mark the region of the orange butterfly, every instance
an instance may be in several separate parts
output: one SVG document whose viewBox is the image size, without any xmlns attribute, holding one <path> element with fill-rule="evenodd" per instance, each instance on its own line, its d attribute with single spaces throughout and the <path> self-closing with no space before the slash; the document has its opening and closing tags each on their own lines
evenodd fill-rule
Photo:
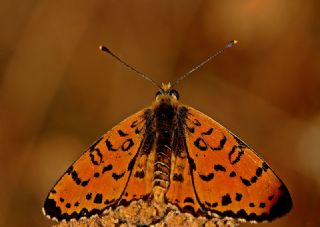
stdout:
<svg viewBox="0 0 320 227">
<path fill-rule="evenodd" d="M 217 216 L 252 222 L 270 221 L 289 212 L 292 206 L 292 202 L 289 192 L 284 184 L 276 175 L 265 161 L 236 136 L 214 120 L 195 109 L 179 102 L 179 93 L 168 83 L 161 86 L 152 105 L 127 118 L 109 131 L 93 144 L 63 175 L 50 192 L 44 204 L 44 212 L 46 216 L 59 221 L 77 219 L 102 214 L 104 210 L 113 209 L 122 205 L 126 206 L 133 201 L 143 200 L 149 202 L 170 204 L 176 207 L 182 212 L 186 212 L 198 216 L 212 217 Z M 215 55 L 200 64 L 198 68 L 228 47 L 232 46 L 236 42 L 233 41 Z M 102 49 L 123 62 L 104 47 Z M 176 81 L 174 85 L 189 74 L 188 73 Z M 152 80 L 136 70 L 133 69 L 147 79 Z"/>
</svg>

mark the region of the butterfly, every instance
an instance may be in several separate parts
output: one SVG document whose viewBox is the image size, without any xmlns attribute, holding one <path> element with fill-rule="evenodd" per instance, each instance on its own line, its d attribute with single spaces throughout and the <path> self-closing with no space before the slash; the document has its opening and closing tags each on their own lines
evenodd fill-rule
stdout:
<svg viewBox="0 0 320 227">
<path fill-rule="evenodd" d="M 292 206 L 292 200 L 287 188 L 266 162 L 238 137 L 214 120 L 197 110 L 180 102 L 178 92 L 172 84 L 168 83 L 161 86 L 152 105 L 132 115 L 117 125 L 102 136 L 77 160 L 71 165 L 50 191 L 45 201 L 43 209 L 46 216 L 58 221 L 64 221 L 77 220 L 95 215 L 101 215 L 104 211 L 122 206 L 127 206 L 134 201 L 144 201 L 148 203 L 169 204 L 175 207 L 182 213 L 189 213 L 195 216 L 231 218 L 236 220 L 254 222 L 271 221 L 289 212 Z M 104 47 L 104 51 L 112 53 Z"/>
</svg>

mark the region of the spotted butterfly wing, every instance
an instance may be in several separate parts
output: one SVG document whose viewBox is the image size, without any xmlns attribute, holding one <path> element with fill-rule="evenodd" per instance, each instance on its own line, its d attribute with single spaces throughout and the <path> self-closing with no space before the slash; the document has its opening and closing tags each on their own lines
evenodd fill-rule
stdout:
<svg viewBox="0 0 320 227">
<path fill-rule="evenodd" d="M 184 106 L 179 108 L 185 113 L 179 116 L 181 126 L 183 129 L 185 142 L 184 147 L 185 155 L 175 157 L 176 167 L 173 171 L 171 184 L 167 195 L 169 200 L 181 208 L 197 215 L 206 214 L 214 214 L 223 217 L 228 217 L 244 221 L 258 222 L 265 221 L 270 221 L 287 213 L 291 209 L 292 203 L 290 195 L 286 187 L 263 159 L 259 157 L 256 153 L 237 137 L 215 121 L 202 113 L 190 107 Z M 179 166 L 184 166 L 183 172 L 179 171 Z M 183 195 L 178 195 L 183 189 Z"/>
<path fill-rule="evenodd" d="M 49 193 L 44 205 L 44 213 L 49 217 L 56 220 L 65 220 L 78 219 L 82 217 L 89 217 L 95 214 L 101 214 L 105 209 L 119 205 L 128 202 L 133 199 L 137 199 L 143 197 L 147 191 L 150 191 L 152 176 L 148 175 L 143 180 L 138 177 L 130 177 L 133 172 L 143 172 L 143 168 L 153 168 L 145 165 L 146 159 L 144 155 L 138 155 L 142 148 L 143 143 L 145 139 L 143 135 L 146 125 L 145 116 L 146 111 L 142 110 L 123 121 L 105 134 L 88 149 L 66 172 L 60 179 Z M 134 191 L 132 187 L 136 187 Z"/>
<path fill-rule="evenodd" d="M 155 206 L 164 210 L 163 215 L 176 207 L 181 211 L 206 217 L 218 216 L 253 222 L 270 221 L 285 214 L 291 209 L 292 203 L 288 190 L 282 182 L 264 161 L 251 149 L 234 135 L 218 123 L 198 111 L 179 102 L 179 95 L 177 91 L 170 88 L 170 83 L 162 86 L 152 106 L 133 115 L 114 127 L 89 148 L 65 173 L 50 192 L 44 204 L 44 212 L 49 217 L 58 220 L 68 220 L 100 214 L 107 209 L 131 204 L 132 200 L 145 201 L 148 206 Z M 152 214 L 146 223 L 154 222 Z M 159 220 L 164 216 L 154 218 Z"/>
</svg>

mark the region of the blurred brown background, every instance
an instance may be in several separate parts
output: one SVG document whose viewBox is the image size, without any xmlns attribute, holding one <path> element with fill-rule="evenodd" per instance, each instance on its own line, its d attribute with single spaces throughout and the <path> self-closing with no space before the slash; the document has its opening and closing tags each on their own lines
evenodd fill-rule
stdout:
<svg viewBox="0 0 320 227">
<path fill-rule="evenodd" d="M 217 120 L 238 135 L 263 156 L 287 185 L 293 197 L 294 207 L 290 214 L 272 223 L 261 226 L 320 226 L 319 214 L 320 210 L 320 54 L 319 42 L 320 34 L 320 2 L 315 0 L 252 1 L 122 1 L 72 1 L 1 0 L 0 9 L 0 159 L 0 226 L 48 226 L 53 223 L 42 216 L 41 207 L 48 192 L 55 182 L 74 160 L 99 136 L 126 117 L 152 103 L 156 88 L 98 50 L 100 44 L 106 45 L 129 63 L 149 75 L 158 82 L 172 81 L 234 38 L 239 40 L 239 45 L 227 51 L 177 86 L 183 102 L 196 108 Z"/>
</svg>

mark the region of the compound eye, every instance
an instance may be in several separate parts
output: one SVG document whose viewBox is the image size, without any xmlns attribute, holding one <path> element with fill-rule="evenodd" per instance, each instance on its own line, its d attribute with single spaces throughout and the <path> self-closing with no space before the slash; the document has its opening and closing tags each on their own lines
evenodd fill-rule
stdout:
<svg viewBox="0 0 320 227">
<path fill-rule="evenodd" d="M 177 90 L 172 89 L 172 91 L 171 89 L 169 93 L 171 96 L 175 96 L 177 99 L 178 101 L 180 96 Z"/>
</svg>

